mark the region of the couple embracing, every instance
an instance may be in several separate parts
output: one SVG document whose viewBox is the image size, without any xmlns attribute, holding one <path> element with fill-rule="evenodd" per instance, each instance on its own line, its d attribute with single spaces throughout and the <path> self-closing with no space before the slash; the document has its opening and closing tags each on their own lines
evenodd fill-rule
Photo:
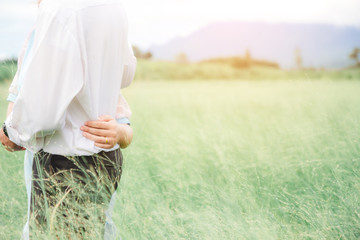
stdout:
<svg viewBox="0 0 360 240">
<path fill-rule="evenodd" d="M 136 60 L 128 40 L 127 17 L 120 0 L 39 0 L 39 11 L 35 27 L 26 41 L 18 61 L 18 69 L 10 88 L 8 111 L 7 117 L 0 131 L 1 142 L 8 151 L 18 151 L 25 150 L 25 178 L 28 197 L 28 222 L 24 226 L 23 239 L 35 238 L 35 233 L 53 231 L 69 239 L 100 239 L 118 239 L 115 227 L 111 220 L 112 209 L 117 188 L 121 177 L 123 159 L 120 148 L 125 148 L 131 143 L 133 134 L 130 124 L 131 110 L 119 90 L 130 84 L 135 74 Z"/>
</svg>

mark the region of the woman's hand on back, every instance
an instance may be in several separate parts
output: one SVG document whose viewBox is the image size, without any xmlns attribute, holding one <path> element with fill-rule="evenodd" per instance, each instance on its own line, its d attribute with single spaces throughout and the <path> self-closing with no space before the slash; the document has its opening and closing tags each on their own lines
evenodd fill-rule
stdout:
<svg viewBox="0 0 360 240">
<path fill-rule="evenodd" d="M 99 120 L 91 121 L 86 122 L 81 128 L 83 132 L 83 136 L 95 142 L 95 146 L 100 148 L 109 149 L 113 148 L 117 144 L 119 144 L 121 148 L 126 148 L 131 142 L 133 137 L 133 133 L 132 129 L 129 125 L 125 124 L 120 124 L 111 116 L 106 115 L 99 117 Z"/>
</svg>

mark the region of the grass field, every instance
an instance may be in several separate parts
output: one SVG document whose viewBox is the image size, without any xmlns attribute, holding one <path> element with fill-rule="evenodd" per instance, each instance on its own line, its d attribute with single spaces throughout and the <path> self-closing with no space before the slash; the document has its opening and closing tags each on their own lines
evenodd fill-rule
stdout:
<svg viewBox="0 0 360 240">
<path fill-rule="evenodd" d="M 356 239 L 360 237 L 360 81 L 305 81 L 178 81 L 136 82 L 123 92 L 134 111 L 132 120 L 135 136 L 132 145 L 123 152 L 125 157 L 124 168 L 117 200 L 114 218 L 124 240 L 152 239 Z M 11 154 L 0 148 L 0 239 L 18 239 L 26 219 L 26 198 L 23 180 L 23 153 Z M 0 117 L 5 118 L 7 84 L 1 83 Z"/>
<path fill-rule="evenodd" d="M 161 61 L 138 59 L 135 79 L 138 81 L 177 81 L 181 80 L 190 81 L 199 80 L 208 81 L 221 79 L 224 80 L 251 80 L 255 81 L 272 80 L 285 80 L 289 81 L 296 80 L 356 80 L 360 79 L 360 68 L 350 68 L 338 70 L 312 69 L 304 69 L 300 71 L 294 70 L 287 70 L 269 67 L 263 67 L 255 66 L 248 68 L 238 68 L 230 64 L 222 63 L 200 62 L 181 64 L 173 62 Z M 12 78 L 16 71 L 16 61 L 12 60 L 5 61 L 0 61 L 0 82 L 11 81 Z"/>
</svg>

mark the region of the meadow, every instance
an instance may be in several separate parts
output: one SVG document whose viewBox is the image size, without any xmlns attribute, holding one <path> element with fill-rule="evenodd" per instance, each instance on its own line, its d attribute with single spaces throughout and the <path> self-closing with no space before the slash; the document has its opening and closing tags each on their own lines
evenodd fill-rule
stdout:
<svg viewBox="0 0 360 240">
<path fill-rule="evenodd" d="M 122 91 L 133 110 L 132 124 L 134 131 L 134 140 L 131 146 L 123 151 L 125 157 L 123 174 L 118 192 L 114 218 L 123 239 L 341 239 L 360 239 L 360 233 L 360 81 L 352 81 L 344 79 L 311 81 L 304 75 L 302 80 L 244 80 L 240 81 L 212 80 L 173 80 L 141 81 L 139 74 L 133 85 Z M 0 147 L 0 239 L 19 239 L 26 217 L 26 197 L 23 176 L 23 153 L 8 153 Z M 1 82 L 0 87 L 0 118 L 5 119 L 8 82 Z"/>
<path fill-rule="evenodd" d="M 278 68 L 260 66 L 256 65 L 249 67 L 237 67 L 230 59 L 226 59 L 222 62 L 215 62 L 208 61 L 188 63 L 179 63 L 173 62 L 138 59 L 137 65 L 136 76 L 137 81 L 211 81 L 226 80 L 231 81 L 242 80 L 259 81 L 280 80 L 284 81 L 303 80 L 360 80 L 360 68 L 351 67 L 344 69 L 315 69 L 311 68 L 299 70 L 291 69 L 286 70 Z M 0 61 L 0 82 L 10 82 L 16 71 L 16 60 L 10 60 Z"/>
</svg>

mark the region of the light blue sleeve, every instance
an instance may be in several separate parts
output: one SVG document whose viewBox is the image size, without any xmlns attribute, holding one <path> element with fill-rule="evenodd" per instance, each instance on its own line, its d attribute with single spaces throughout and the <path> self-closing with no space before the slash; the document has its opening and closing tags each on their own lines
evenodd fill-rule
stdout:
<svg viewBox="0 0 360 240">
<path fill-rule="evenodd" d="M 128 118 L 124 117 L 125 118 L 119 118 L 115 120 L 120 124 L 125 124 L 130 125 L 130 120 Z"/>
<path fill-rule="evenodd" d="M 12 93 L 11 92 L 8 96 L 7 101 L 9 102 L 13 102 L 14 103 L 16 101 L 17 95 L 16 95 Z"/>
</svg>

